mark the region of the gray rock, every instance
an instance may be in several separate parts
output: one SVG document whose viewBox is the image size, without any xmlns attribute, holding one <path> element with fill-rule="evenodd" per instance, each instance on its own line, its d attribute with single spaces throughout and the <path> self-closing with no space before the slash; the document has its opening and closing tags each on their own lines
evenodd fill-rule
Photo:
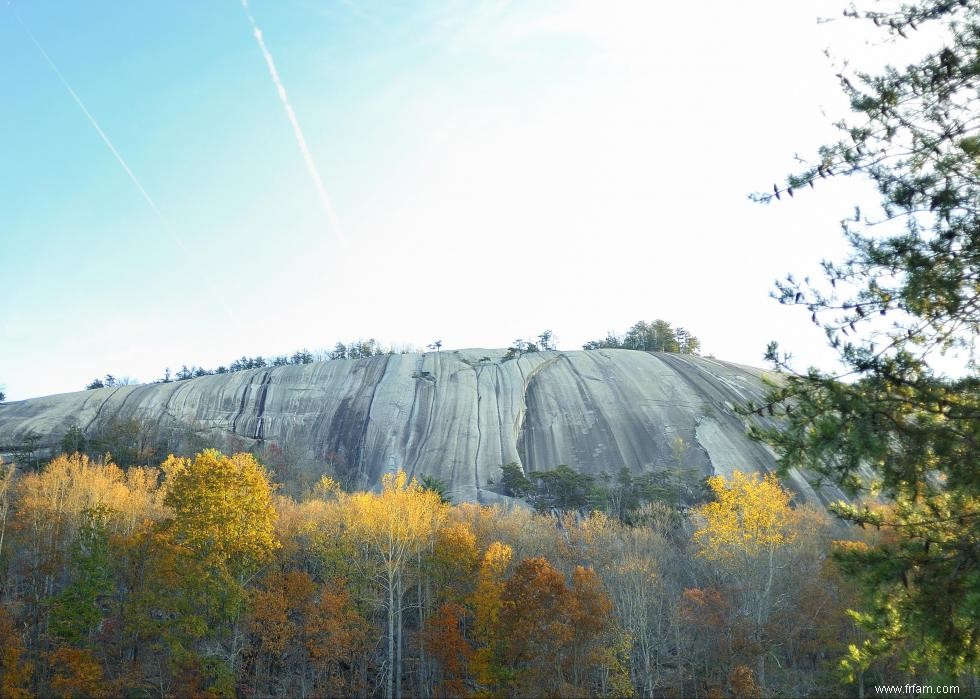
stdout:
<svg viewBox="0 0 980 699">
<path fill-rule="evenodd" d="M 0 451 L 12 452 L 29 432 L 41 434 L 41 445 L 53 450 L 73 423 L 92 435 L 109 419 L 140 420 L 162 451 L 186 452 L 205 444 L 266 448 L 277 444 L 294 467 L 316 475 L 327 461 L 340 462 L 360 487 L 377 485 L 382 474 L 402 468 L 413 476 L 434 475 L 446 482 L 453 499 L 486 502 L 500 500 L 491 483 L 500 476 L 499 465 L 516 461 L 528 472 L 566 464 L 579 472 L 616 474 L 624 465 L 635 474 L 673 469 L 691 484 L 713 473 L 729 474 L 733 470 L 768 472 L 776 468 L 772 451 L 746 437 L 746 422 L 733 408 L 750 400 L 763 401 L 766 371 L 690 355 L 613 350 L 530 353 L 507 361 L 503 350 L 474 349 L 264 368 L 169 383 L 107 388 L 44 397 L 0 405 Z M 815 502 L 841 497 L 837 491 L 816 491 L 799 473 L 792 473 L 788 483 L 804 500 Z"/>
</svg>

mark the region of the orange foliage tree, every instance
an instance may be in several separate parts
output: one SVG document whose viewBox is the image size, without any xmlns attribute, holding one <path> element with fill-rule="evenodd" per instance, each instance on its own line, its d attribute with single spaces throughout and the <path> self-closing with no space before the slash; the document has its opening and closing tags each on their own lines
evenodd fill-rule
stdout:
<svg viewBox="0 0 980 699">
<path fill-rule="evenodd" d="M 358 667 L 366 651 L 368 624 L 357 610 L 343 582 L 339 581 L 319 587 L 305 571 L 274 572 L 264 580 L 262 588 L 254 591 L 251 596 L 249 628 L 251 638 L 250 657 L 250 674 L 254 679 L 251 689 L 258 695 L 280 694 L 287 695 L 348 696 L 363 690 L 359 683 Z"/>
<path fill-rule="evenodd" d="M 49 654 L 48 661 L 53 673 L 50 683 L 50 688 L 57 697 L 88 699 L 96 699 L 109 695 L 103 680 L 103 671 L 101 666 L 92 656 L 90 651 L 66 646 L 61 646 Z"/>
<path fill-rule="evenodd" d="M 5 697 L 11 699 L 26 699 L 31 696 L 29 686 L 33 670 L 33 665 L 25 659 L 26 651 L 22 638 L 5 604 L 0 604 L 0 697 Z"/>
<path fill-rule="evenodd" d="M 440 670 L 439 679 L 434 688 L 437 696 L 465 697 L 469 694 L 467 681 L 468 675 L 468 668 L 474 656 L 473 647 L 466 638 L 462 627 L 471 612 L 461 604 L 445 601 L 427 621 L 423 634 L 423 642 L 426 649 L 437 663 Z"/>
</svg>

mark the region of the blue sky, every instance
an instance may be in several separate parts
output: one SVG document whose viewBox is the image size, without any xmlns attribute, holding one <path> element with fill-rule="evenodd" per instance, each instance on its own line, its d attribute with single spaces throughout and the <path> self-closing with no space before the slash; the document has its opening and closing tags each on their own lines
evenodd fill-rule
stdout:
<svg viewBox="0 0 980 699">
<path fill-rule="evenodd" d="M 216 366 L 243 354 L 271 355 L 361 338 L 422 346 L 441 338 L 446 347 L 497 347 L 551 328 L 563 350 L 657 316 L 691 329 L 718 358 L 758 365 L 768 339 L 779 339 L 805 362 L 827 362 L 822 336 L 801 312 L 783 308 L 767 297 L 776 276 L 814 272 L 821 258 L 842 255 L 838 223 L 862 190 L 845 181 L 778 207 L 751 204 L 746 194 L 769 186 L 793 167 L 793 153 L 809 154 L 833 135 L 830 122 L 845 112 L 824 47 L 854 52 L 854 37 L 841 22 L 817 24 L 817 16 L 839 16 L 840 4 L 766 1 L 685 3 L 617 2 L 373 2 L 361 0 L 252 0 L 248 7 L 266 42 L 339 226 L 327 215 L 244 9 L 238 1 L 142 3 L 34 0 L 0 7 L 0 173 L 0 380 L 10 400 L 77 389 L 106 372 L 150 381 L 183 363 Z M 32 33 L 132 171 L 162 216 L 147 202 L 27 34 Z"/>
</svg>

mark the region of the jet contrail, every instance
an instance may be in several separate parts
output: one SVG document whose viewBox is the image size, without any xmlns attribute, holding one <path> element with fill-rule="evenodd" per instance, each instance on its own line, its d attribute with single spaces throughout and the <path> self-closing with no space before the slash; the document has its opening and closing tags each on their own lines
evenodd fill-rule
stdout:
<svg viewBox="0 0 980 699">
<path fill-rule="evenodd" d="M 8 0 L 8 6 L 23 30 L 79 108 L 160 221 L 165 231 L 176 245 L 193 263 L 196 259 L 180 237 L 173 231 L 168 220 L 91 113 L 40 43 L 24 22 L 12 3 Z M 212 294 L 236 325 L 243 325 L 238 317 L 226 303 L 216 287 L 211 282 L 207 282 L 211 287 Z"/>
<path fill-rule="evenodd" d="M 9 6 L 18 22 L 44 59 L 105 144 L 149 205 L 161 220 L 167 221 L 151 197 L 101 127 L 42 46 L 20 17 L 15 8 L 8 1 Z M 178 240 L 179 245 L 183 248 L 183 244 Z"/>
<path fill-rule="evenodd" d="M 241 4 L 253 30 L 253 34 L 266 62 L 269 72 L 278 92 L 279 97 L 292 127 L 293 133 L 322 206 L 339 241 L 344 244 L 346 240 L 330 198 L 325 188 L 295 113 L 279 75 L 272 56 L 264 42 L 263 35 L 249 9 L 248 0 L 241 0 Z"/>
</svg>

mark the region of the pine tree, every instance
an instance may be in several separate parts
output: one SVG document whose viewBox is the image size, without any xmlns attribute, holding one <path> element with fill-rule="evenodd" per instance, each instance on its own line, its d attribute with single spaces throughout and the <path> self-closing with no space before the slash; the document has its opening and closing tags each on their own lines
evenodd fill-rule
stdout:
<svg viewBox="0 0 980 699">
<path fill-rule="evenodd" d="M 838 558 L 863 586 L 868 606 L 853 616 L 872 633 L 867 643 L 853 649 L 843 668 L 853 676 L 880 654 L 897 654 L 907 666 L 957 675 L 977 671 L 980 652 L 980 378 L 972 353 L 980 326 L 980 132 L 977 84 L 980 79 L 980 4 L 974 0 L 918 0 L 893 10 L 845 11 L 850 18 L 872 24 L 888 43 L 912 41 L 920 27 L 931 26 L 942 31 L 942 44 L 905 68 L 888 67 L 876 74 L 840 72 L 839 77 L 854 114 L 838 124 L 842 140 L 821 148 L 813 164 L 757 199 L 771 201 L 809 187 L 817 190 L 826 178 L 840 176 L 870 178 L 880 194 L 881 214 L 843 223 L 851 253 L 842 263 L 824 262 L 826 282 L 796 281 L 791 275 L 777 286 L 781 302 L 805 307 L 848 369 L 840 376 L 814 370 L 797 375 L 773 342 L 768 357 L 790 375 L 770 397 L 769 412 L 786 413 L 782 430 L 755 430 L 778 449 L 783 468 L 806 467 L 844 486 L 850 493 L 876 495 L 892 504 L 885 508 L 838 504 L 835 509 L 847 521 L 888 531 L 883 544 L 839 547 Z"/>
</svg>

